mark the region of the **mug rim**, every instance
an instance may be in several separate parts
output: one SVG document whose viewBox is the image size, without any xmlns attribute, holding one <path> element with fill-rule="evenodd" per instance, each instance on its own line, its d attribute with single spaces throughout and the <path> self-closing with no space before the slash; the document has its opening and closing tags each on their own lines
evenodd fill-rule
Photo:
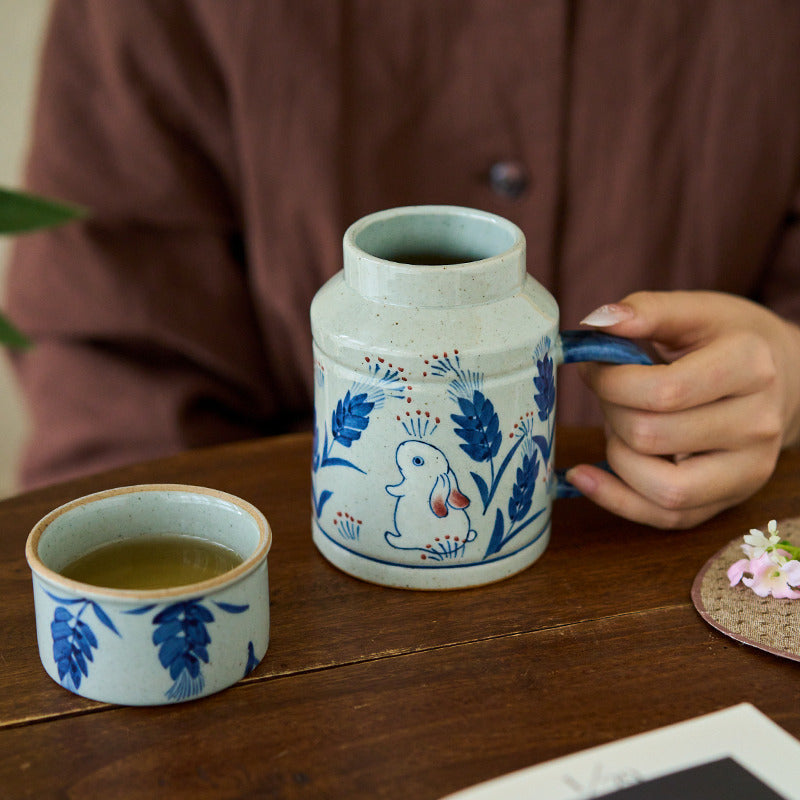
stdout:
<svg viewBox="0 0 800 800">
<path fill-rule="evenodd" d="M 369 300 L 401 306 L 441 308 L 485 303 L 512 296 L 520 290 L 527 278 L 525 262 L 526 240 L 523 231 L 513 222 L 492 212 L 457 205 L 410 205 L 376 211 L 357 220 L 348 227 L 343 236 L 343 271 L 345 283 L 360 295 Z M 453 224 L 472 222 L 480 226 L 482 230 L 501 234 L 509 239 L 502 249 L 479 258 L 437 264 L 405 263 L 364 248 L 362 238 L 367 229 L 384 226 L 389 230 L 410 217 L 449 222 Z"/>
<path fill-rule="evenodd" d="M 35 524 L 27 538 L 25 552 L 27 562 L 34 575 L 53 586 L 66 591 L 111 600 L 153 600 L 172 599 L 206 593 L 231 586 L 251 574 L 265 561 L 272 544 L 272 531 L 264 514 L 252 504 L 232 494 L 212 488 L 183 484 L 155 483 L 124 486 L 103 490 L 76 498 L 51 510 Z M 55 520 L 77 508 L 112 497 L 146 492 L 161 492 L 173 494 L 195 494 L 206 495 L 238 507 L 257 523 L 258 531 L 258 541 L 252 553 L 237 566 L 219 575 L 200 582 L 154 589 L 118 589 L 91 584 L 68 578 L 44 564 L 38 553 L 38 545 L 46 530 Z"/>
<path fill-rule="evenodd" d="M 416 216 L 449 218 L 453 220 L 472 220 L 486 224 L 510 236 L 509 244 L 501 251 L 475 259 L 449 262 L 445 264 L 424 266 L 441 266 L 450 269 L 457 267 L 465 267 L 485 261 L 495 259 L 518 249 L 526 244 L 524 233 L 514 222 L 493 212 L 466 206 L 447 204 L 423 204 L 393 207 L 372 212 L 353 222 L 346 230 L 343 238 L 344 242 L 362 255 L 377 261 L 404 266 L 403 262 L 382 256 L 364 249 L 358 239 L 367 229 L 376 224 L 386 224 L 403 218 Z"/>
</svg>

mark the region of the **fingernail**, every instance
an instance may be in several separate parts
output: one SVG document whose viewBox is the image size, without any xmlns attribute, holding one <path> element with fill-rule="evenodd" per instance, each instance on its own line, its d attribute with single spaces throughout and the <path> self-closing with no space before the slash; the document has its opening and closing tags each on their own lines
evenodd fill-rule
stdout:
<svg viewBox="0 0 800 800">
<path fill-rule="evenodd" d="M 596 327 L 608 327 L 632 318 L 635 314 L 634 309 L 627 305 L 617 304 L 606 304 L 596 309 L 583 319 L 580 324 Z"/>
<path fill-rule="evenodd" d="M 594 476 L 577 467 L 569 469 L 564 475 L 567 481 L 582 493 L 586 495 L 591 495 L 597 487 L 597 482 Z"/>
</svg>

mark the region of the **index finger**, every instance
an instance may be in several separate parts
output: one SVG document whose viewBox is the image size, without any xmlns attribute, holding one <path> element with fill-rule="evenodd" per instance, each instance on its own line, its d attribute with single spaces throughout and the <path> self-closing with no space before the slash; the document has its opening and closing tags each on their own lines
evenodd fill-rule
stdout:
<svg viewBox="0 0 800 800">
<path fill-rule="evenodd" d="M 703 347 L 689 352 L 670 363 L 650 366 L 589 364 L 582 367 L 584 379 L 600 399 L 620 406 L 664 413 L 689 409 L 728 397 L 749 394 L 762 388 L 771 375 L 758 342 L 748 336 L 732 336 L 715 339 Z"/>
</svg>

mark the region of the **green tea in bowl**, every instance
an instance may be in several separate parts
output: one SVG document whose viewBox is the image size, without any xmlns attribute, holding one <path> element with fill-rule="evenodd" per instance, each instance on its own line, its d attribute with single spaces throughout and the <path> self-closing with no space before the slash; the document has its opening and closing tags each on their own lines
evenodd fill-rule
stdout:
<svg viewBox="0 0 800 800">
<path fill-rule="evenodd" d="M 79 557 L 60 570 L 60 574 L 67 578 L 96 586 L 118 589 L 159 589 L 202 582 L 221 575 L 242 563 L 243 558 L 233 550 L 221 544 L 198 537 L 171 533 L 165 533 L 118 540 L 101 546 Z"/>
</svg>

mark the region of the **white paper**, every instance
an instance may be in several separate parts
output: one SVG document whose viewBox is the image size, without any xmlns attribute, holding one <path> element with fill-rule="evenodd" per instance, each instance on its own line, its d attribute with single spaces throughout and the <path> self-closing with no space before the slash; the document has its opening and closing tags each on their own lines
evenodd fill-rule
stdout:
<svg viewBox="0 0 800 800">
<path fill-rule="evenodd" d="M 587 800 L 665 775 L 727 757 L 732 758 L 765 784 L 788 800 L 800 800 L 800 742 L 751 705 L 744 703 L 724 710 L 557 759 L 507 775 L 450 795 L 444 800 Z"/>
</svg>

